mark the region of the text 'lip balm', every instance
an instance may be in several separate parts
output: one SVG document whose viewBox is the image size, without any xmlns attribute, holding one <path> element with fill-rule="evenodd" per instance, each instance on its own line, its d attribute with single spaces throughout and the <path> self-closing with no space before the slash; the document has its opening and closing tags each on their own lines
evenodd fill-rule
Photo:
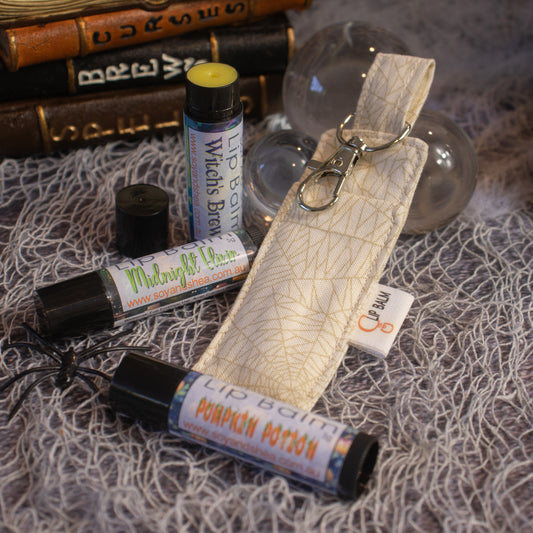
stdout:
<svg viewBox="0 0 533 533">
<path fill-rule="evenodd" d="M 111 407 L 118 413 L 166 430 L 186 440 L 206 446 L 226 454 L 346 499 L 355 499 L 363 491 L 377 460 L 379 446 L 376 438 L 346 425 L 204 374 L 193 371 L 144 355 L 128 352 L 121 361 L 110 384 L 109 399 Z"/>
<path fill-rule="evenodd" d="M 239 77 L 235 68 L 222 63 L 202 63 L 194 66 L 186 74 L 186 99 L 184 107 L 184 131 L 187 161 L 187 179 L 190 240 L 196 240 L 239 229 L 242 223 L 243 107 L 240 100 Z"/>
</svg>

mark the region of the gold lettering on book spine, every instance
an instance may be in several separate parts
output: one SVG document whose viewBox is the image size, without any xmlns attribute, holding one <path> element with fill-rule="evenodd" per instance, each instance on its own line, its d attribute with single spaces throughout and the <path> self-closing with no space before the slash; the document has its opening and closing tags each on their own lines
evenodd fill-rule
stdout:
<svg viewBox="0 0 533 533">
<path fill-rule="evenodd" d="M 88 141 L 95 139 L 100 139 L 106 137 L 104 136 L 112 135 L 116 132 L 112 129 L 108 130 L 104 130 L 102 126 L 96 122 L 92 122 L 84 125 L 82 129 L 81 134 L 83 140 Z"/>
<path fill-rule="evenodd" d="M 153 122 L 148 113 L 143 113 L 141 122 L 135 116 L 120 116 L 116 118 L 116 127 L 105 129 L 103 125 L 97 122 L 89 122 L 79 126 L 72 124 L 67 124 L 61 127 L 58 134 L 53 127 L 49 127 L 46 117 L 45 109 L 41 106 L 36 106 L 35 110 L 37 114 L 43 145 L 44 152 L 49 153 L 57 149 L 56 145 L 61 143 L 65 144 L 59 148 L 68 147 L 70 142 L 79 140 L 88 141 L 110 137 L 117 139 L 123 137 L 136 136 L 169 129 L 177 130 L 181 125 L 180 117 L 182 111 L 174 110 L 169 121 Z"/>
<path fill-rule="evenodd" d="M 165 122 L 161 122 L 157 123 L 154 124 L 154 128 L 157 130 L 161 129 L 174 128 L 179 128 L 181 125 L 181 112 L 176 110 L 174 111 L 173 112 L 173 120 Z"/>
<path fill-rule="evenodd" d="M 151 131 L 151 122 L 150 117 L 147 113 L 143 113 L 142 118 L 142 123 L 138 125 L 136 123 L 136 119 L 133 117 L 128 117 L 128 119 L 121 117 L 117 118 L 117 130 L 119 134 L 124 136 L 129 134 L 134 135 L 139 132 L 147 131 Z"/>
<path fill-rule="evenodd" d="M 70 142 L 76 140 L 80 137 L 78 129 L 73 125 L 66 125 L 61 131 L 59 135 L 55 135 L 53 128 L 50 128 L 50 136 L 51 142 L 59 143 L 65 140 L 65 139 Z"/>
</svg>

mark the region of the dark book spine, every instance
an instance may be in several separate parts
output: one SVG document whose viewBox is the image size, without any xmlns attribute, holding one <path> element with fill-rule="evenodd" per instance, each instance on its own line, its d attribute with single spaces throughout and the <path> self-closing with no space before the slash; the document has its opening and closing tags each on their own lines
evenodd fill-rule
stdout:
<svg viewBox="0 0 533 533">
<path fill-rule="evenodd" d="M 239 22 L 250 21 L 258 17 L 269 15 L 294 8 L 303 9 L 309 4 L 311 0 L 248 0 L 234 1 L 212 0 L 194 0 L 171 5 L 164 10 L 153 12 L 137 9 L 119 11 L 53 22 L 47 24 L 0 29 L 0 54 L 7 68 L 12 71 L 29 65 L 86 55 L 116 48 L 120 48 L 157 40 L 198 30 L 217 27 Z"/>
<path fill-rule="evenodd" d="M 184 83 L 159 87 L 110 91 L 89 96 L 83 95 L 43 100 L 23 101 L 0 105 L 0 157 L 18 157 L 42 153 L 49 153 L 96 145 L 118 140 L 132 140 L 153 135 L 178 132 L 182 127 L 182 118 L 185 95 Z M 282 74 L 242 77 L 240 85 L 245 119 L 261 119 L 268 113 L 281 110 L 281 94 Z"/>
<path fill-rule="evenodd" d="M 292 29 L 286 15 L 282 13 L 255 23 L 206 30 L 131 47 L 119 49 L 83 57 L 25 67 L 15 72 L 0 71 L 0 101 L 9 101 L 32 98 L 40 98 L 93 93 L 112 90 L 179 83 L 184 81 L 187 70 L 197 63 L 209 61 L 219 61 L 234 66 L 241 76 L 284 72 L 294 48 L 294 41 Z"/>
</svg>

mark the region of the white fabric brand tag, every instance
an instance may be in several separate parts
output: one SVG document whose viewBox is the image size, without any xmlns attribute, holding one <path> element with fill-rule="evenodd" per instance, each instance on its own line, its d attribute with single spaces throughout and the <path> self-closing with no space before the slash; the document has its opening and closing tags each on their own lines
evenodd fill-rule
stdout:
<svg viewBox="0 0 533 533">
<path fill-rule="evenodd" d="M 368 293 L 362 304 L 355 326 L 348 335 L 349 344 L 367 353 L 383 358 L 387 356 L 412 304 L 414 297 L 404 291 L 376 283 Z"/>
</svg>

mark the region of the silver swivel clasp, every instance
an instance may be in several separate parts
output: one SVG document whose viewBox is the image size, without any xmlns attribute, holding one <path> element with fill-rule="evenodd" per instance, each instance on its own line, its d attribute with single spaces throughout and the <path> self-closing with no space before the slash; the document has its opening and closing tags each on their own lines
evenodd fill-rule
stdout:
<svg viewBox="0 0 533 533">
<path fill-rule="evenodd" d="M 366 152 L 374 152 L 386 149 L 402 140 L 410 133 L 411 125 L 407 122 L 400 135 L 388 142 L 379 146 L 369 147 L 359 136 L 354 136 L 348 139 L 344 138 L 344 129 L 355 115 L 351 112 L 337 128 L 336 137 L 340 147 L 332 156 L 322 163 L 313 160 L 309 162 L 308 166 L 315 169 L 299 186 L 296 197 L 298 205 L 306 211 L 313 212 L 326 210 L 335 204 L 338 200 L 347 177 L 358 160 Z M 309 188 L 318 184 L 322 180 L 336 179 L 329 201 L 321 205 L 310 205 L 305 199 L 306 192 Z"/>
</svg>

